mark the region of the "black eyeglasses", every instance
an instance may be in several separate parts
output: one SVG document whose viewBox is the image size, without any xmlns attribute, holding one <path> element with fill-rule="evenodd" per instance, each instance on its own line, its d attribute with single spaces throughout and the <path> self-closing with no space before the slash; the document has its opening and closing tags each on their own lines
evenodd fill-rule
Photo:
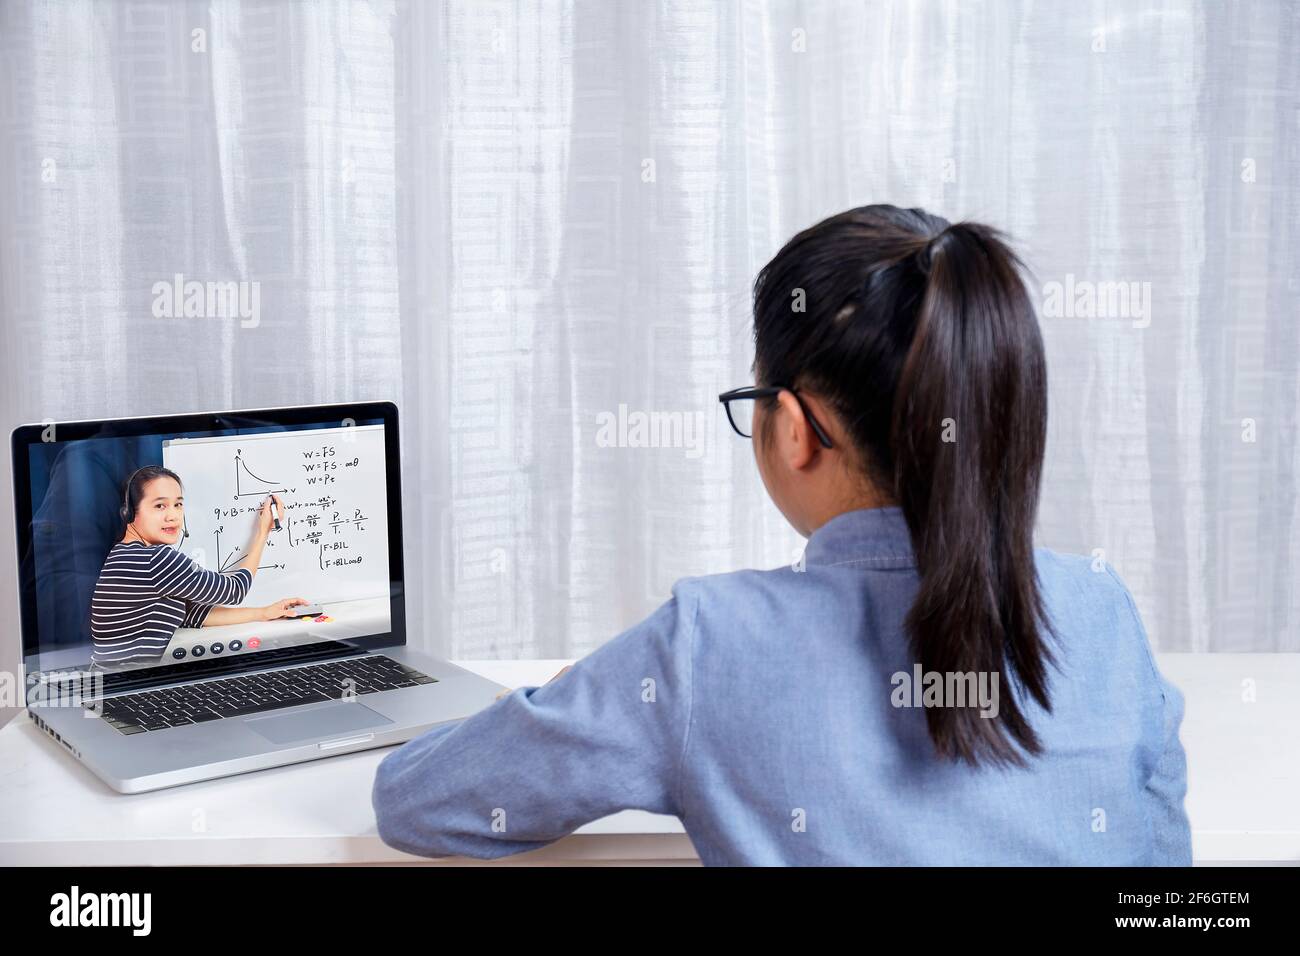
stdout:
<svg viewBox="0 0 1300 956">
<path fill-rule="evenodd" d="M 784 386 L 759 387 L 751 386 L 730 390 L 719 395 L 719 400 L 724 406 L 733 428 L 741 437 L 752 438 L 753 410 L 752 400 L 773 397 L 784 391 L 788 391 L 795 397 L 821 444 L 828 449 L 833 447 L 831 440 L 795 390 Z"/>
</svg>

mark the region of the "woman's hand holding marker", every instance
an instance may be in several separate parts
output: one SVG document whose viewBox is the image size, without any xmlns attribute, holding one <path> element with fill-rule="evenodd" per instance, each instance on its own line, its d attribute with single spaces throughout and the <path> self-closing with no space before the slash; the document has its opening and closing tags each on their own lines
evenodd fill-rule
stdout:
<svg viewBox="0 0 1300 956">
<path fill-rule="evenodd" d="M 284 507 L 279 495 L 271 494 L 260 504 L 258 512 L 258 522 L 257 526 L 259 539 L 264 541 L 271 533 L 278 515 L 283 513 Z M 274 509 L 270 506 L 274 504 Z"/>
</svg>

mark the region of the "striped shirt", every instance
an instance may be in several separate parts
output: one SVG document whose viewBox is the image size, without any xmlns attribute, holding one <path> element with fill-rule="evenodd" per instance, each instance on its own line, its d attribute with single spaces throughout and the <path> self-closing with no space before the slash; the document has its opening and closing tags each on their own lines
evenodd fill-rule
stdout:
<svg viewBox="0 0 1300 956">
<path fill-rule="evenodd" d="M 206 570 L 176 548 L 165 544 L 148 546 L 135 541 L 115 544 L 108 553 L 93 594 L 91 612 L 92 662 L 103 664 L 158 662 L 177 627 L 200 628 L 213 606 L 240 604 L 251 586 L 253 573 L 243 568 L 223 573 Z"/>
</svg>

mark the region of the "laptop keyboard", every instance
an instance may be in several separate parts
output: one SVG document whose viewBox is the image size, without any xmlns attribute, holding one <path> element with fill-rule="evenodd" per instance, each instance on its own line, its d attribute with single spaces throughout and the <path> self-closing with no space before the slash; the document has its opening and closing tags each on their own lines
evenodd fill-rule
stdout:
<svg viewBox="0 0 1300 956">
<path fill-rule="evenodd" d="M 123 734 L 134 734 L 329 700 L 437 682 L 420 671 L 381 655 L 364 655 L 343 660 L 248 674 L 116 696 L 102 699 L 103 719 Z"/>
</svg>

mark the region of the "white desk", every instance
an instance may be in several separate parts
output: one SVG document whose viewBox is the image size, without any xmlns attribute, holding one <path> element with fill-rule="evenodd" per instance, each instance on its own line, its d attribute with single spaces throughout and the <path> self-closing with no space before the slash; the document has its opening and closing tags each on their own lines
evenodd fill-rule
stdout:
<svg viewBox="0 0 1300 956">
<path fill-rule="evenodd" d="M 390 849 L 377 836 L 369 799 L 375 768 L 389 747 L 127 797 L 110 790 L 20 715 L 0 730 L 0 865 L 43 865 L 441 863 Z M 1159 667 L 1186 695 L 1188 706 L 1182 734 L 1189 761 L 1189 808 L 1197 863 L 1300 862 L 1300 655 L 1160 655 Z M 698 864 L 697 857 L 677 818 L 627 810 L 592 823 L 546 848 L 482 865 L 638 862 L 652 864 Z M 569 661 L 487 661 L 458 663 L 506 686 L 541 685 Z M 1248 677 L 1256 681 L 1256 703 L 1242 702 L 1241 682 Z M 455 858 L 459 865 L 482 863 Z"/>
<path fill-rule="evenodd" d="M 120 795 L 108 787 L 32 724 L 25 711 L 0 729 L 0 865 L 144 865 L 444 863 L 389 848 L 378 837 L 370 797 L 376 766 L 393 748 L 375 749 L 141 794 Z M 454 858 L 457 865 L 475 865 L 633 862 L 700 865 L 693 847 L 676 817 L 626 810 L 590 824 L 550 846 L 495 862 Z M 543 684 L 571 660 L 457 662 L 463 666 L 508 687 Z"/>
</svg>

